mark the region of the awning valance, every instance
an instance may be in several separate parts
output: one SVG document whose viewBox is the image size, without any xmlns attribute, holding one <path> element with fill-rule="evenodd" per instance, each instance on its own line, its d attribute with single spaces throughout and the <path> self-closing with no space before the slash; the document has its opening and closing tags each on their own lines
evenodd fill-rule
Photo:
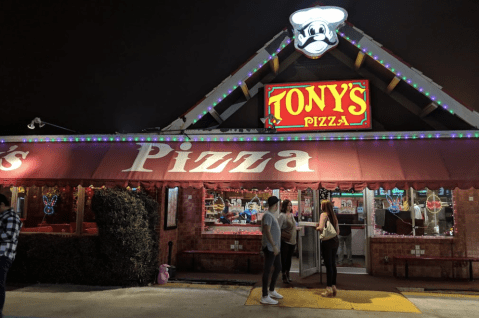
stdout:
<svg viewBox="0 0 479 318">
<path fill-rule="evenodd" d="M 222 188 L 306 188 L 349 189 L 409 187 L 420 188 L 479 188 L 479 139 L 422 139 L 414 140 L 317 141 L 291 142 L 183 143 L 175 142 L 163 143 L 159 142 L 51 143 L 0 143 L 0 184 L 22 186 L 39 185 L 108 185 L 156 187 L 167 186 Z"/>
</svg>

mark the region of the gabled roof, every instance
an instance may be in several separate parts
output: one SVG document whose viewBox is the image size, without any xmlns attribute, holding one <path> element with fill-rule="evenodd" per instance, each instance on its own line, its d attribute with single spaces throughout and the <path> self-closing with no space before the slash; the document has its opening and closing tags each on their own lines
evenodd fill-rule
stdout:
<svg viewBox="0 0 479 318">
<path fill-rule="evenodd" d="M 383 47 L 362 31 L 347 22 L 336 30 L 340 38 L 340 44 L 318 60 L 310 60 L 294 49 L 292 32 L 288 29 L 283 30 L 278 34 L 237 70 L 221 83 L 186 113 L 161 131 L 167 134 L 180 134 L 186 131 L 196 132 L 207 129 L 213 133 L 227 132 L 229 128 L 249 128 L 248 133 L 263 132 L 259 118 L 263 116 L 263 87 L 265 83 L 301 81 L 320 79 L 322 75 L 332 76 L 326 79 L 333 80 L 340 76 L 351 76 L 369 79 L 379 105 L 373 105 L 373 131 L 429 131 L 466 130 L 479 128 L 479 113 L 463 105 L 450 96 L 436 83 Z M 331 69 L 331 57 L 348 68 L 341 73 L 337 65 Z M 242 116 L 231 116 L 236 113 Z M 322 71 L 315 73 L 314 69 Z"/>
</svg>

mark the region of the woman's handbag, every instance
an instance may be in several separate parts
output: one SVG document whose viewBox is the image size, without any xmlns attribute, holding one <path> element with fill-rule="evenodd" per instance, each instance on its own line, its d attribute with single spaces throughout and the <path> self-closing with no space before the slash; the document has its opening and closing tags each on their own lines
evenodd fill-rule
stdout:
<svg viewBox="0 0 479 318">
<path fill-rule="evenodd" d="M 287 242 L 291 240 L 292 235 L 292 231 L 291 229 L 287 230 L 286 229 L 282 229 L 281 232 L 281 240 Z"/>
<path fill-rule="evenodd" d="M 320 239 L 323 241 L 325 241 L 333 238 L 337 236 L 337 233 L 334 227 L 328 219 L 326 222 L 326 227 L 325 227 L 320 235 Z"/>
</svg>

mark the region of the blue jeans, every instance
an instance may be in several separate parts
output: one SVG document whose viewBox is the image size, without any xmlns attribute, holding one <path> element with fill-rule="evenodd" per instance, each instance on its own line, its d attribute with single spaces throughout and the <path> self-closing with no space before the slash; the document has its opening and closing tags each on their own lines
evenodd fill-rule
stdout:
<svg viewBox="0 0 479 318">
<path fill-rule="evenodd" d="M 271 280 L 270 287 L 270 291 L 274 291 L 277 278 L 282 269 L 281 258 L 281 253 L 275 256 L 273 252 L 269 251 L 267 247 L 263 248 L 264 256 L 264 266 L 262 280 L 262 296 L 264 297 L 268 296 L 268 284 L 271 268 L 274 264 L 274 269 Z"/>
<path fill-rule="evenodd" d="M 0 317 L 3 317 L 3 310 L 5 299 L 5 286 L 6 278 L 8 271 L 10 268 L 12 264 L 12 260 L 5 256 L 0 256 Z"/>
<path fill-rule="evenodd" d="M 352 234 L 345 236 L 339 236 L 339 247 L 338 254 L 339 252 L 338 259 L 338 263 L 342 263 L 344 256 L 345 249 L 346 251 L 348 261 L 352 262 L 352 252 L 351 248 L 352 242 Z"/>
</svg>

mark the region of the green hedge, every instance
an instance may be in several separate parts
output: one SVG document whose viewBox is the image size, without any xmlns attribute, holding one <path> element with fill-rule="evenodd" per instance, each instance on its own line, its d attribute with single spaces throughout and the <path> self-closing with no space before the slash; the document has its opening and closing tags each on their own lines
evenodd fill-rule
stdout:
<svg viewBox="0 0 479 318">
<path fill-rule="evenodd" d="M 20 235 L 16 258 L 8 275 L 8 281 L 26 283 L 64 283 L 98 285 L 131 286 L 143 286 L 154 282 L 158 266 L 158 235 L 154 228 L 158 223 L 158 205 L 155 200 L 143 193 L 132 192 L 124 189 L 106 189 L 97 191 L 92 199 L 92 208 L 94 212 L 99 230 L 99 236 L 66 237 L 57 235 L 40 234 L 30 235 Z"/>
</svg>

